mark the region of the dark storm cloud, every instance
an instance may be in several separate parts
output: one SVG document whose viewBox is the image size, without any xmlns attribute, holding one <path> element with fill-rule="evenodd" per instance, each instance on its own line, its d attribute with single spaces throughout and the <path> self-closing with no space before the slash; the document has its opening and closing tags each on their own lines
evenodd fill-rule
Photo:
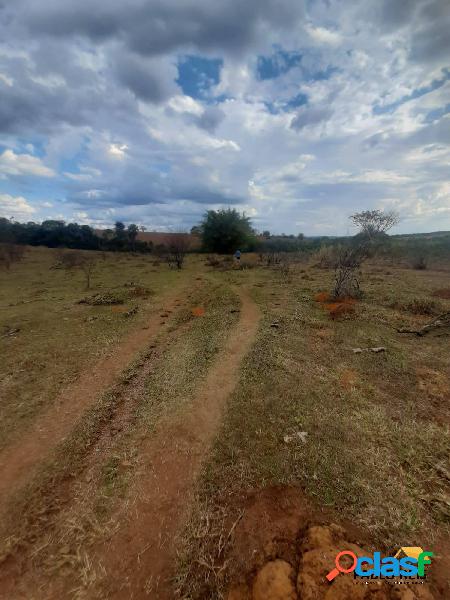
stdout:
<svg viewBox="0 0 450 600">
<path fill-rule="evenodd" d="M 421 24 L 412 37 L 411 44 L 411 58 L 417 62 L 431 62 L 443 60 L 450 64 L 450 3 L 445 0 L 439 0 L 425 4 L 419 14 L 418 22 Z"/>
<path fill-rule="evenodd" d="M 139 56 L 119 51 L 112 58 L 113 69 L 119 82 L 123 85 L 128 88 L 141 100 L 153 103 L 159 103 L 165 100 L 177 91 L 177 87 L 173 80 L 176 75 L 176 69 L 174 65 L 171 70 L 169 66 L 166 62 L 157 62 L 143 59 Z"/>
<path fill-rule="evenodd" d="M 37 5 L 29 4 L 24 18 L 31 32 L 57 37 L 84 36 L 96 41 L 102 41 L 113 36 L 123 38 L 129 47 L 138 52 L 148 55 L 166 53 L 183 46 L 191 44 L 201 49 L 225 49 L 237 51 L 249 46 L 255 41 L 261 29 L 292 28 L 303 13 L 303 2 L 288 0 L 248 0 L 244 2 L 236 0 L 215 4 L 209 0 L 188 0 L 181 2 L 174 0 L 133 1 L 128 3 L 115 0 L 82 0 L 75 3 L 68 0 L 43 0 Z"/>
</svg>

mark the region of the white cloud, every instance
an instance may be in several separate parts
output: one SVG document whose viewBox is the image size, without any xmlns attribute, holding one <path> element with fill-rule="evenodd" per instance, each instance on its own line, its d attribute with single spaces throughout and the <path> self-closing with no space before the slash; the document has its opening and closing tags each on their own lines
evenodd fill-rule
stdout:
<svg viewBox="0 0 450 600">
<path fill-rule="evenodd" d="M 124 158 L 126 154 L 126 150 L 128 150 L 128 145 L 126 144 L 110 144 L 108 150 L 109 154 L 115 158 L 122 159 Z"/>
<path fill-rule="evenodd" d="M 28 154 L 15 154 L 14 150 L 6 149 L 0 156 L 0 178 L 6 178 L 12 176 L 26 176 L 49 177 L 53 177 L 56 175 L 55 171 L 44 165 L 39 158 Z"/>
<path fill-rule="evenodd" d="M 28 219 L 30 215 L 36 212 L 35 208 L 29 204 L 25 198 L 21 196 L 17 196 L 15 197 L 8 194 L 0 194 L 0 216 L 8 218 L 14 217 L 14 218 L 19 220 L 24 219 Z"/>
<path fill-rule="evenodd" d="M 327 44 L 333 46 L 339 45 L 342 41 L 342 36 L 338 33 L 330 30 L 324 27 L 315 27 L 311 25 L 306 26 L 306 30 L 315 43 L 322 44 Z"/>
</svg>

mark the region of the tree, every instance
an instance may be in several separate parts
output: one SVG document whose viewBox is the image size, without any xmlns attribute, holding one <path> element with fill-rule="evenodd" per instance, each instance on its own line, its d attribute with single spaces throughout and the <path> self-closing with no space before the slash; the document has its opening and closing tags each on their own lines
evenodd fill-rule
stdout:
<svg viewBox="0 0 450 600">
<path fill-rule="evenodd" d="M 204 250 L 211 252 L 224 253 L 231 253 L 238 249 L 245 249 L 255 243 L 255 235 L 250 223 L 250 219 L 245 214 L 241 214 L 234 209 L 227 208 L 216 211 L 212 210 L 207 211 L 201 224 L 201 229 L 202 243 Z"/>
<path fill-rule="evenodd" d="M 188 234 L 180 232 L 175 234 L 172 234 L 167 238 L 166 243 L 169 253 L 168 260 L 169 258 L 169 263 L 176 265 L 177 269 L 182 269 L 184 263 L 185 257 L 188 251 L 190 246 L 190 242 Z"/>
<path fill-rule="evenodd" d="M 75 252 L 71 251 L 67 251 L 62 253 L 59 259 L 64 268 L 68 271 L 78 269 L 85 275 L 85 289 L 88 290 L 90 289 L 92 275 L 97 262 L 97 256 L 91 253 Z"/>
<path fill-rule="evenodd" d="M 138 225 L 134 224 L 129 224 L 127 230 L 127 235 L 131 245 L 132 252 L 135 252 L 136 246 L 136 239 L 138 235 L 139 231 Z"/>
<path fill-rule="evenodd" d="M 361 296 L 360 281 L 360 268 L 363 262 L 377 250 L 377 246 L 383 241 L 389 229 L 399 222 L 399 216 L 394 212 L 385 213 L 379 210 L 374 210 L 352 214 L 350 218 L 361 230 L 355 235 L 350 244 L 341 246 L 338 251 L 337 265 L 335 272 L 335 281 L 333 293 L 334 298 L 352 297 L 356 298 Z"/>
<path fill-rule="evenodd" d="M 373 241 L 385 235 L 388 230 L 389 230 L 399 222 L 399 215 L 393 211 L 384 212 L 380 210 L 367 210 L 351 215 L 350 218 L 353 223 L 360 228 L 358 235 L 369 241 Z"/>
</svg>

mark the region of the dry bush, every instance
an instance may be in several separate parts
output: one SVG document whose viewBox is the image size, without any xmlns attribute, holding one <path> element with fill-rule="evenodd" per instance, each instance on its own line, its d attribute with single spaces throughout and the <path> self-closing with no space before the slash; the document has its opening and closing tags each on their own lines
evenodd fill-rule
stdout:
<svg viewBox="0 0 450 600">
<path fill-rule="evenodd" d="M 9 271 L 12 264 L 18 262 L 19 262 L 23 259 L 25 252 L 25 248 L 17 244 L 7 243 L 0 243 L 0 268 L 3 268 Z"/>
<path fill-rule="evenodd" d="M 338 262 L 338 258 L 339 246 L 323 246 L 313 254 L 313 265 L 318 268 L 325 269 L 336 269 Z"/>
<path fill-rule="evenodd" d="M 90 252 L 74 251 L 64 251 L 60 253 L 58 258 L 61 265 L 64 268 L 69 272 L 78 269 L 85 275 L 85 289 L 89 291 L 91 284 L 91 280 L 98 258 L 99 257 Z"/>
<path fill-rule="evenodd" d="M 420 315 L 425 315 L 432 316 L 440 314 L 443 310 L 442 306 L 438 303 L 432 300 L 428 299 L 417 299 L 407 302 L 394 302 L 389 306 L 395 309 L 409 312 L 413 314 Z"/>
<path fill-rule="evenodd" d="M 191 244 L 189 234 L 180 232 L 180 233 L 173 234 L 167 237 L 165 244 L 168 249 L 168 253 L 167 260 L 170 266 L 181 270 L 184 264 L 185 258 L 190 248 Z"/>
<path fill-rule="evenodd" d="M 428 267 L 428 258 L 424 255 L 420 254 L 413 257 L 411 261 L 411 267 L 416 270 L 426 270 Z"/>
<path fill-rule="evenodd" d="M 217 270 L 225 271 L 233 268 L 234 262 L 233 258 L 229 256 L 225 256 L 221 257 L 213 255 L 209 255 L 205 261 L 205 265 Z M 237 266 L 240 268 L 244 261 Z"/>
<path fill-rule="evenodd" d="M 362 294 L 360 287 L 360 268 L 362 263 L 366 256 L 366 250 L 365 246 L 357 244 L 346 247 L 340 247 L 338 251 L 338 259 L 335 271 L 335 282 L 332 296 L 335 300 L 347 298 L 360 298 Z"/>
<path fill-rule="evenodd" d="M 205 261 L 205 265 L 214 268 L 216 268 L 220 266 L 221 262 L 217 256 L 213 255 L 208 255 Z"/>
</svg>

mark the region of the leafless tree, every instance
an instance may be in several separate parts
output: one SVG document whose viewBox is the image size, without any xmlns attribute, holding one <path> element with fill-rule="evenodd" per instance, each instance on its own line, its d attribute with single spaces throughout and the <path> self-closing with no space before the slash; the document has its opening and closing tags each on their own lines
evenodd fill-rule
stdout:
<svg viewBox="0 0 450 600">
<path fill-rule="evenodd" d="M 362 263 L 374 253 L 380 243 L 386 237 L 387 231 L 399 222 L 399 215 L 394 212 L 385 212 L 378 210 L 354 213 L 350 218 L 360 229 L 349 245 L 343 246 L 338 250 L 338 258 L 335 273 L 335 281 L 333 293 L 334 298 L 352 297 L 356 298 L 361 296 L 360 279 L 360 270 Z"/>
<path fill-rule="evenodd" d="M 189 234 L 180 232 L 179 233 L 173 234 L 167 237 L 168 258 L 169 264 L 175 265 L 177 269 L 182 269 L 185 259 L 186 255 L 190 248 L 190 241 Z"/>
<path fill-rule="evenodd" d="M 83 273 L 85 278 L 85 289 L 88 290 L 90 289 L 92 275 L 97 262 L 97 257 L 94 253 L 77 251 L 65 251 L 60 256 L 60 262 L 67 271 L 71 271 L 77 269 Z"/>
</svg>

